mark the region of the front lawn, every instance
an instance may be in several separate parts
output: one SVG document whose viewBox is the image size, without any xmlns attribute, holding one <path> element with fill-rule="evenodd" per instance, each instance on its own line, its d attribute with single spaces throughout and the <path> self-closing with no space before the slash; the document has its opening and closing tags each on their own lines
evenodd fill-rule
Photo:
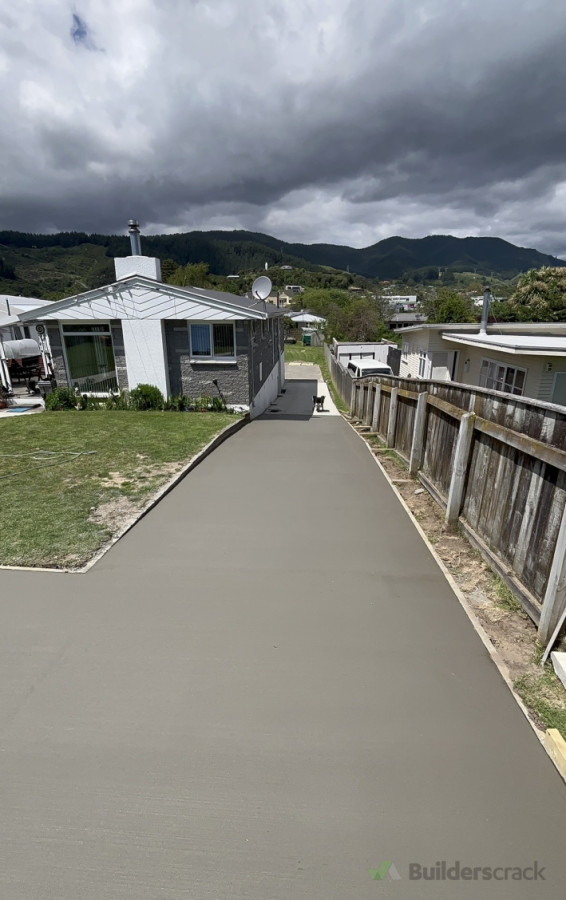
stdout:
<svg viewBox="0 0 566 900">
<path fill-rule="evenodd" d="M 58 567 L 82 565 L 134 515 L 146 505 L 150 497 L 218 433 L 239 417 L 225 413 L 196 413 L 105 411 L 94 412 L 65 411 L 17 417 L 0 421 L 0 564 Z"/>
</svg>

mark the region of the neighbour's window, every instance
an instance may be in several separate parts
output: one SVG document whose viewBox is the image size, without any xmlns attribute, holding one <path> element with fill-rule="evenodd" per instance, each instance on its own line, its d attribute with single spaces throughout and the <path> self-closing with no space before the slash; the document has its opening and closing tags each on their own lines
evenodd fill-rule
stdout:
<svg viewBox="0 0 566 900">
<path fill-rule="evenodd" d="M 426 373 L 427 363 L 428 362 L 427 353 L 425 350 L 419 350 L 419 356 L 418 375 L 420 378 L 424 378 Z"/>
<path fill-rule="evenodd" d="M 190 324 L 191 356 L 195 358 L 222 359 L 235 358 L 235 337 L 233 324 L 213 324 Z"/>
<path fill-rule="evenodd" d="M 517 395 L 523 395 L 526 376 L 526 370 L 512 366 L 508 366 L 499 362 L 483 358 L 480 371 L 479 386 L 487 388 Z"/>
<path fill-rule="evenodd" d="M 402 355 L 405 359 L 408 357 L 409 351 L 409 346 L 408 342 L 403 342 L 402 347 Z"/>
</svg>

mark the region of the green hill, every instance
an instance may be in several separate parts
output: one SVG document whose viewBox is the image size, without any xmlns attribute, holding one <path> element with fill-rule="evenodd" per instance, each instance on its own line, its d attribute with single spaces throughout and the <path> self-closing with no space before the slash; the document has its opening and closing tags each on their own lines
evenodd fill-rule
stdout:
<svg viewBox="0 0 566 900">
<path fill-rule="evenodd" d="M 330 244 L 309 244 L 288 243 L 271 236 L 247 231 L 196 231 L 182 234 L 142 236 L 142 249 L 145 254 L 174 260 L 178 265 L 200 262 L 207 262 L 211 273 L 219 275 L 263 270 L 266 261 L 270 267 L 286 265 L 315 271 L 322 267 L 351 272 L 372 279 L 389 280 L 410 278 L 413 273 L 440 268 L 508 279 L 530 269 L 545 266 L 566 266 L 566 262 L 532 249 L 521 248 L 496 237 L 458 238 L 441 234 L 413 240 L 396 236 L 362 249 Z M 59 296 L 99 286 L 114 279 L 113 257 L 130 254 L 129 237 L 69 232 L 48 235 L 3 231 L 0 235 L 0 293 L 37 295 L 44 297 Z M 294 279 L 289 271 L 289 282 Z"/>
</svg>

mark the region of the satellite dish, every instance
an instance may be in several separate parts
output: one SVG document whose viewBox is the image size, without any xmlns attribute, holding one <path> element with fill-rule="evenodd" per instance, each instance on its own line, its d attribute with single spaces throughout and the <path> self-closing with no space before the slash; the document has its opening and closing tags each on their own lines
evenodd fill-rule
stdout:
<svg viewBox="0 0 566 900">
<path fill-rule="evenodd" d="M 254 280 L 252 287 L 252 296 L 257 300 L 265 300 L 269 295 L 272 289 L 272 283 L 269 277 L 265 276 L 260 276 Z"/>
</svg>

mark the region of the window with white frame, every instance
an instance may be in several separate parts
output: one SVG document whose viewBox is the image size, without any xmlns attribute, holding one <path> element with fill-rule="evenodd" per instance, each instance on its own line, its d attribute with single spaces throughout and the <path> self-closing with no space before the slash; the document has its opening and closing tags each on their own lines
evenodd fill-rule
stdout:
<svg viewBox="0 0 566 900">
<path fill-rule="evenodd" d="M 409 354 L 409 343 L 405 341 L 404 341 L 402 345 L 402 355 L 404 359 L 407 359 Z"/>
<path fill-rule="evenodd" d="M 198 360 L 215 359 L 227 360 L 236 358 L 235 330 L 233 323 L 190 323 L 191 358 Z"/>
<path fill-rule="evenodd" d="M 118 389 L 110 325 L 106 323 L 80 323 L 64 323 L 61 328 L 71 385 L 82 392 L 107 393 Z"/>
<path fill-rule="evenodd" d="M 426 350 L 420 349 L 419 352 L 418 375 L 419 378 L 423 378 L 426 377 L 427 370 L 428 356 Z"/>
<path fill-rule="evenodd" d="M 479 383 L 480 386 L 490 389 L 518 395 L 523 394 L 526 377 L 526 370 L 515 366 L 508 366 L 504 363 L 484 358 L 481 364 Z"/>
</svg>

